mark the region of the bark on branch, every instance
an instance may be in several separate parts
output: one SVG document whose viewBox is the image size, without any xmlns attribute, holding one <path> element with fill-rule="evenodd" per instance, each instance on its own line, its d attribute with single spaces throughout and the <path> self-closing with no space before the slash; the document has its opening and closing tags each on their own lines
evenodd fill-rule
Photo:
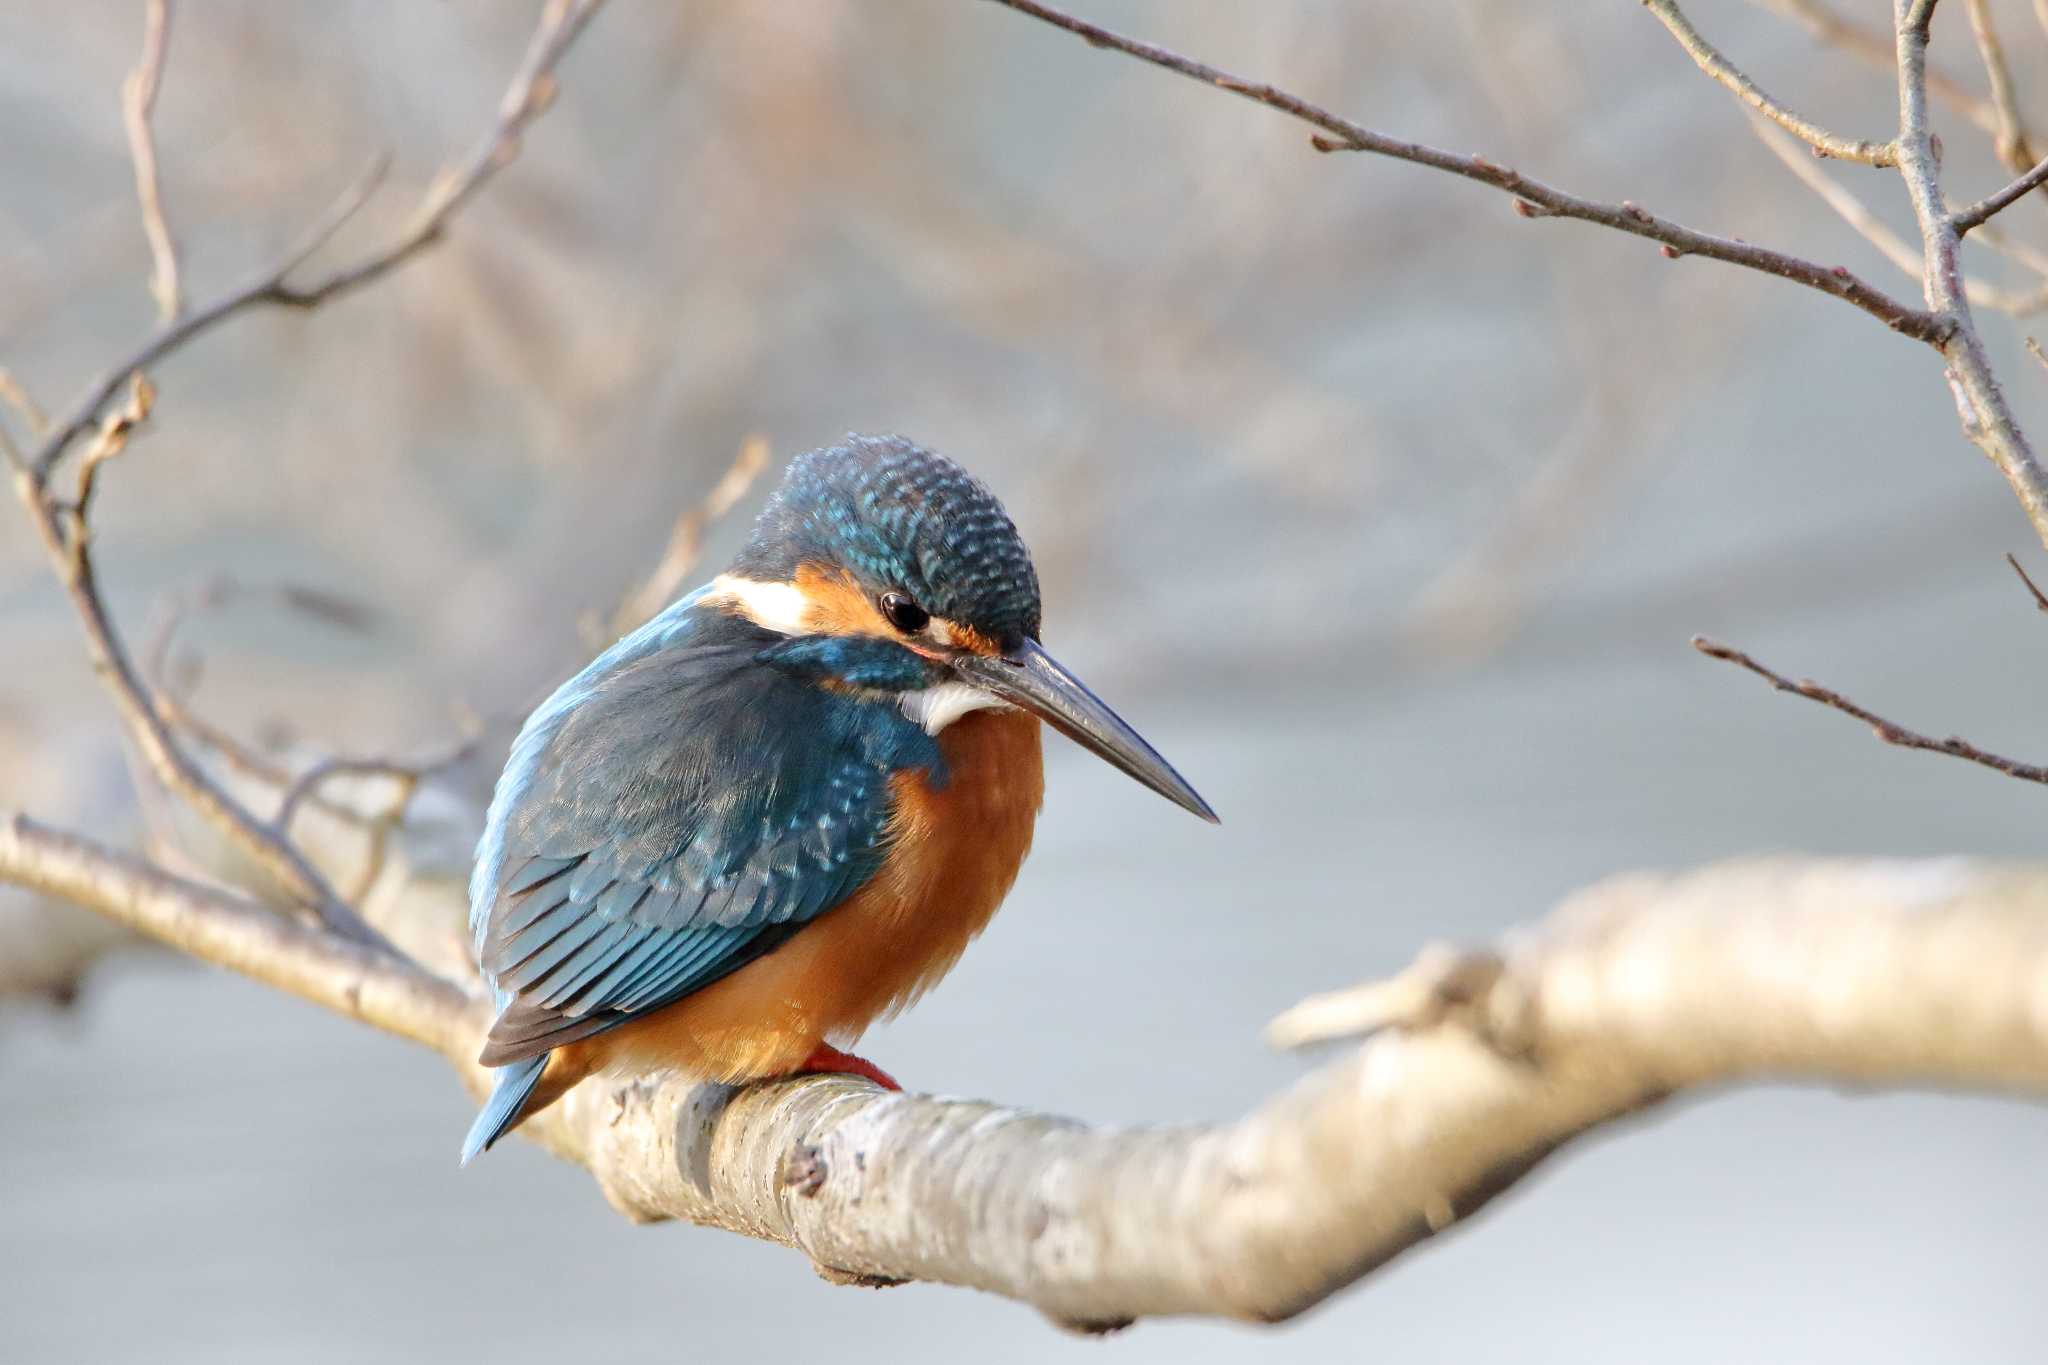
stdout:
<svg viewBox="0 0 2048 1365">
<path fill-rule="evenodd" d="M 923 1279 L 979 1288 L 1031 1303 L 1062 1323 L 1096 1330 L 1167 1313 L 1273 1321 L 1296 1314 L 1470 1215 L 1573 1138 L 1685 1090 L 1784 1079 L 1894 1086 L 1932 1084 L 2048 1094 L 2048 867 L 1917 861 L 1777 859 L 1615 879 L 1574 897 L 1537 928 L 1484 952 L 1433 951 L 1400 977 L 1305 1003 L 1274 1025 L 1286 1043 L 1370 1036 L 1235 1123 L 1121 1131 L 992 1104 L 885 1093 L 858 1079 L 814 1077 L 728 1091 L 657 1074 L 587 1083 L 520 1131 L 590 1171 L 613 1206 L 635 1220 L 683 1219 L 799 1248 L 831 1276 L 877 1282 Z M 89 907 L 167 943 L 443 1053 L 473 1087 L 483 1002 L 448 980 L 16 816 L 0 828 L 0 878 Z"/>
</svg>

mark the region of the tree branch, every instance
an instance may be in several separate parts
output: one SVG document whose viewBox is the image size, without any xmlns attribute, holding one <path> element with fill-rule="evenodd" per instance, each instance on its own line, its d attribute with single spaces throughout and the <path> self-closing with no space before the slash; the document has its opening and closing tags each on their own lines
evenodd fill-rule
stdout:
<svg viewBox="0 0 2048 1365">
<path fill-rule="evenodd" d="M 702 500 L 679 516 L 658 564 L 644 579 L 627 592 L 606 620 L 589 622 L 585 641 L 596 648 L 607 646 L 655 616 L 676 594 L 701 557 L 703 537 L 707 527 L 726 517 L 766 467 L 771 453 L 768 441 L 758 434 L 746 437 L 736 458 Z"/>
<path fill-rule="evenodd" d="M 2048 157 L 2044 157 L 2022 175 L 1983 199 L 1951 215 L 1950 224 L 1958 235 L 1966 234 L 2048 181 Z"/>
<path fill-rule="evenodd" d="M 1751 119 L 1751 128 L 1768 150 L 1854 230 L 1911 279 L 1920 280 L 1923 267 L 1921 254 L 1888 226 L 1855 195 L 1828 174 L 1800 145 L 1762 120 Z M 2048 286 L 2020 294 L 1966 278 L 1965 293 L 1972 303 L 2021 318 L 2048 307 Z"/>
<path fill-rule="evenodd" d="M 1914 309 L 1868 284 L 1843 266 L 1832 267 L 1733 239 L 1703 233 L 1653 214 L 1631 202 L 1603 203 L 1578 197 L 1480 157 L 1466 156 L 1384 135 L 1336 115 L 1284 90 L 1253 82 L 1149 43 L 1126 37 L 1034 0 L 993 0 L 1002 5 L 1077 35 L 1096 47 L 1120 52 L 1287 114 L 1333 136 L 1311 138 L 1320 151 L 1362 151 L 1429 167 L 1494 187 L 1514 196 L 1517 211 L 1525 217 L 1561 217 L 1594 223 L 1661 243 L 1667 257 L 1703 256 L 1783 278 L 1851 303 L 1904 335 L 1939 347 L 1946 339 L 1950 323 L 1935 313 Z"/>
<path fill-rule="evenodd" d="M 1879 167 L 1896 165 L 1896 143 L 1846 139 L 1831 133 L 1774 101 L 1695 29 L 1674 0 L 1641 0 L 1642 5 L 1665 25 L 1700 69 L 1760 114 L 1806 143 L 1818 155 Z"/>
<path fill-rule="evenodd" d="M 1396 980 L 1309 1003 L 1274 1026 L 1291 1043 L 1369 1032 L 1371 1037 L 1232 1124 L 1117 1131 L 997 1105 L 887 1093 L 854 1078 L 812 1077 L 731 1090 L 655 1075 L 587 1082 L 519 1131 L 590 1171 L 610 1203 L 634 1220 L 678 1218 L 798 1248 L 836 1277 L 871 1283 L 926 1278 L 1025 1300 L 1068 1325 L 1098 1329 L 1166 1313 L 1274 1321 L 1297 1314 L 1473 1213 L 1575 1137 L 1685 1090 L 1791 1078 L 1882 1085 L 1944 1084 L 2048 1094 L 2048 1023 L 2033 1003 L 2048 972 L 2048 868 L 1996 868 L 1962 862 L 1777 860 L 1616 879 L 1572 898 L 1537 930 L 1496 951 L 1432 953 Z M 17 816 L 0 826 L 0 878 L 87 906 L 183 950 L 442 1053 L 473 1088 L 483 1082 L 471 1059 L 486 1022 L 484 1002 L 419 968 L 362 950 Z"/>
<path fill-rule="evenodd" d="M 144 52 L 123 86 L 123 115 L 143 225 L 152 256 L 152 271 L 149 287 L 164 323 L 176 318 L 181 302 L 176 248 L 163 210 L 151 120 L 166 55 L 170 14 L 169 0 L 146 0 Z"/>
<path fill-rule="evenodd" d="M 1986 751 L 1959 737 L 1934 738 L 1884 719 L 1835 691 L 1810 680 L 1793 681 L 1763 665 L 1744 652 L 1698 635 L 1690 643 L 1702 654 L 1740 666 L 1769 682 L 1775 689 L 1799 695 L 1864 722 L 1882 742 L 1900 747 L 1938 753 L 1972 762 L 2018 779 L 2038 783 L 2048 783 L 2048 767 L 2030 764 Z"/>
<path fill-rule="evenodd" d="M 138 670 L 103 601 L 91 551 L 90 505 L 99 466 L 123 448 L 131 430 L 147 418 L 150 391 L 142 371 L 166 354 L 247 306 L 260 302 L 309 307 L 384 274 L 438 236 L 449 216 L 516 153 L 519 134 L 551 99 L 553 67 L 602 0 L 550 0 L 490 128 L 461 170 L 438 177 L 407 232 L 372 256 L 309 287 L 292 286 L 286 279 L 370 197 L 383 171 L 377 165 L 283 258 L 248 284 L 185 318 L 171 318 L 142 348 L 96 382 L 67 418 L 49 429 L 33 458 L 23 459 L 8 445 L 16 489 L 81 622 L 92 662 L 112 693 L 133 742 L 153 775 L 279 882 L 286 892 L 338 933 L 360 942 L 376 944 L 378 938 L 280 828 L 261 821 L 208 776 L 179 746 L 151 681 Z M 146 116 L 163 58 L 165 13 L 155 13 L 143 63 L 123 94 L 132 136 L 145 219 L 151 215 L 155 169 Z M 100 433 L 80 465 L 76 492 L 68 504 L 52 493 L 51 479 L 69 447 L 97 423 Z M 125 380 L 133 380 L 130 405 L 101 422 L 101 414 Z"/>
<path fill-rule="evenodd" d="M 1927 59 L 1928 26 L 1934 6 L 1932 0 L 1896 0 L 1899 107 L 1899 165 L 1923 240 L 1923 288 L 1929 310 L 1952 323 L 1939 344 L 1966 435 L 2004 474 L 2043 543 L 2048 546 L 2048 478 L 2008 408 L 1971 313 L 1960 260 L 1961 234 L 1945 205 L 1928 111 Z"/>
<path fill-rule="evenodd" d="M 31 460 L 38 478 L 47 479 L 68 448 L 88 429 L 130 374 L 147 368 L 196 336 L 250 306 L 271 305 L 310 308 L 378 278 L 407 261 L 440 236 L 449 220 L 488 180 L 517 156 L 521 132 L 544 110 L 554 94 L 553 68 L 604 0 L 550 0 L 526 54 L 501 101 L 495 121 L 460 167 L 436 176 L 410 224 L 396 239 L 359 261 L 305 286 L 291 285 L 286 279 L 366 201 L 382 171 L 375 171 L 346 196 L 295 248 L 252 280 L 184 319 L 169 322 L 132 354 L 107 370 L 48 432 Z"/>
<path fill-rule="evenodd" d="M 1891 76 L 1895 71 L 1895 42 L 1892 34 L 1841 17 L 1815 0 L 1755 0 L 1800 24 L 1817 40 L 1838 48 Z M 1929 67 L 1928 80 L 1930 90 L 1987 133 L 1997 135 L 1998 111 L 1955 79 Z"/>
<path fill-rule="evenodd" d="M 1965 8 L 1985 71 L 1996 122 L 1994 144 L 1999 160 L 2013 170 L 2024 170 L 2034 159 L 2022 118 L 2010 69 L 1987 0 L 1965 0 Z M 1927 6 L 1931 16 L 1933 4 Z"/>
</svg>

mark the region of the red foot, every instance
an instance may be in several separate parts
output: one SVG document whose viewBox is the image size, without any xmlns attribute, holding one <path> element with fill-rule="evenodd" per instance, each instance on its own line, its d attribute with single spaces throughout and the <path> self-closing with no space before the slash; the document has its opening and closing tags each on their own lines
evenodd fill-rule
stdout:
<svg viewBox="0 0 2048 1365">
<path fill-rule="evenodd" d="M 862 1077 L 890 1091 L 899 1091 L 903 1089 L 894 1078 L 867 1060 L 847 1053 L 821 1042 L 811 1056 L 797 1068 L 799 1074 L 844 1074 Z"/>
</svg>

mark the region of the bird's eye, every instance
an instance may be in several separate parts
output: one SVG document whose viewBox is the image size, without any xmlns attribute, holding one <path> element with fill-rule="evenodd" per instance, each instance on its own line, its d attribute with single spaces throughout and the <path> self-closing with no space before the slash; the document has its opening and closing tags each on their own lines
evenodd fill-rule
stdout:
<svg viewBox="0 0 2048 1365">
<path fill-rule="evenodd" d="M 901 593 L 892 592 L 883 595 L 880 601 L 881 611 L 892 626 L 903 634 L 914 635 L 921 631 L 929 624 L 930 614 L 909 597 Z"/>
</svg>

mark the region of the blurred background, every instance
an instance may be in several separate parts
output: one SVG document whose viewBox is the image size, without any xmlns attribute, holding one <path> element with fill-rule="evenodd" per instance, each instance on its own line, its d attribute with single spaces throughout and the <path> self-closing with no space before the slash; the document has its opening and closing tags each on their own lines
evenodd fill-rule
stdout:
<svg viewBox="0 0 2048 1365">
<path fill-rule="evenodd" d="M 483 717 L 475 784 L 501 761 L 505 727 L 590 653 L 578 621 L 610 610 L 753 433 L 782 459 L 851 430 L 903 432 L 960 458 L 1002 493 L 1039 558 L 1051 641 L 1195 780 L 1225 817 L 1211 830 L 1056 741 L 1036 852 L 1004 914 L 942 989 L 863 1048 L 913 1086 L 1126 1123 L 1232 1117 L 1314 1063 L 1265 1050 L 1259 1027 L 1300 996 L 1399 968 L 1430 940 L 1492 937 L 1606 873 L 1760 852 L 2035 855 L 2041 794 L 1970 767 L 1901 752 L 1686 648 L 1705 631 L 1925 729 L 2040 758 L 2048 634 L 1999 555 L 2041 556 L 2003 483 L 1962 438 L 1933 356 L 1817 294 L 1577 224 L 1517 221 L 1503 196 L 1405 165 L 1312 152 L 1299 125 L 983 4 L 697 1 L 610 6 L 564 65 L 560 101 L 444 243 L 382 285 L 315 313 L 244 316 L 161 365 L 155 425 L 108 474 L 98 511 L 101 573 L 132 640 L 194 584 L 236 583 L 179 634 L 180 694 L 253 749 L 422 754 Z M 18 993 L 0 1009 L 0 1359 L 41 1362 L 816 1357 L 852 1362 L 1792 1359 L 1862 1361 L 2035 1359 L 2048 1319 L 2038 1276 L 2048 1112 L 1990 1099 L 1761 1090 L 1685 1106 L 1573 1149 L 1470 1225 L 1281 1330 L 1153 1322 L 1105 1342 L 1066 1338 L 1020 1306 L 948 1288 L 831 1289 L 790 1253 L 707 1230 L 625 1225 L 580 1173 L 519 1142 L 458 1173 L 470 1103 L 436 1058 L 223 974 L 136 950 L 104 960 L 69 1008 Z M 1906 298 L 1910 283 L 1797 182 L 1639 6 L 1086 0 L 1086 15 L 1295 90 L 1379 128 L 1501 160 L 1571 189 L 1849 265 Z M 474 3 L 289 6 L 218 0 L 178 10 L 156 119 L 166 201 L 193 296 L 211 296 L 286 243 L 381 149 L 392 179 L 333 259 L 382 241 L 434 171 L 481 133 L 528 36 L 535 6 Z M 0 362 L 55 407 L 152 325 L 117 92 L 142 43 L 139 3 L 16 0 L 0 17 Z M 0 508 L 0 804 L 120 839 L 143 829 L 112 719 L 24 518 Z M 1882 137 L 1894 110 L 1887 79 L 1759 7 L 1700 0 L 1693 18 L 1772 90 L 1848 134 Z M 103 946 L 92 921 L 0 891 L 0 910 L 57 958 Z M 2048 435 L 2044 379 L 1999 316 L 1984 323 L 2022 418 Z M 2007 178 L 1969 125 L 1942 109 L 1951 181 L 1970 199 Z M 412 851 L 422 875 L 460 876 L 470 831 L 458 815 Z M 2018 2 L 1997 5 L 2024 93 L 2048 42 Z M 1942 9 L 1935 45 L 1960 84 L 1982 86 L 1959 6 Z M 1832 172 L 1909 230 L 1893 177 L 1851 166 Z M 740 538 L 769 478 L 710 537 L 707 574 Z M 346 610 L 281 609 L 281 584 Z"/>
</svg>

